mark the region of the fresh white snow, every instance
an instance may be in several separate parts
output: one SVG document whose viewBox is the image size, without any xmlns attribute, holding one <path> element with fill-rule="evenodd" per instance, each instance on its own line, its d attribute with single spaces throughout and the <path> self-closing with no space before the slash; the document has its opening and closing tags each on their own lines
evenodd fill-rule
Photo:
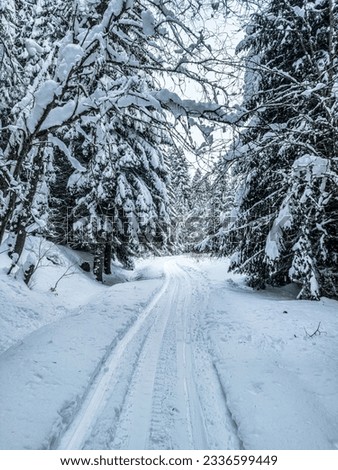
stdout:
<svg viewBox="0 0 338 470">
<path fill-rule="evenodd" d="M 6 275 L 9 259 L 5 254 L 0 255 L 0 369 L 1 449 L 330 449 L 338 449 L 338 375 L 336 366 L 338 354 L 338 302 L 324 298 L 317 302 L 295 300 L 298 292 L 294 287 L 256 291 L 246 287 L 243 277 L 227 273 L 227 260 L 188 256 L 156 258 L 139 261 L 135 272 L 128 274 L 116 265 L 114 276 L 106 277 L 106 285 L 100 284 L 74 266 L 84 254 L 56 247 L 50 243 L 48 257 L 34 275 L 31 291 L 20 280 L 20 270 L 16 280 Z M 50 290 L 62 273 L 70 267 L 73 274 L 61 280 L 54 292 Z M 37 241 L 33 239 L 31 249 L 38 249 Z"/>
</svg>

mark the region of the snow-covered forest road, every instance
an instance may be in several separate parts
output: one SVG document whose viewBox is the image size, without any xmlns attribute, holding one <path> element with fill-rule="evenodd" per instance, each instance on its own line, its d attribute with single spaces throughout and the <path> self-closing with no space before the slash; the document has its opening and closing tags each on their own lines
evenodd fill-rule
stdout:
<svg viewBox="0 0 338 470">
<path fill-rule="evenodd" d="M 0 406 L 3 424 L 0 429 L 0 448 L 99 449 L 174 449 L 311 448 L 326 449 L 338 447 L 338 380 L 336 367 L 338 320 L 336 312 L 337 302 L 325 298 L 319 302 L 295 301 L 292 290 L 255 292 L 245 286 L 242 277 L 227 274 L 224 260 L 193 259 L 186 256 L 147 261 L 157 275 L 152 278 L 106 287 L 73 312 L 30 333 L 0 355 Z M 321 321 L 320 334 L 309 336 L 316 328 Z"/>
<path fill-rule="evenodd" d="M 224 399 L 223 392 L 212 363 L 198 318 L 199 310 L 207 308 L 207 296 L 203 289 L 197 289 L 201 284 L 201 274 L 180 266 L 176 261 L 168 261 L 164 266 L 166 276 L 164 284 L 102 366 L 102 371 L 90 390 L 87 398 L 59 445 L 60 448 L 113 448 L 128 449 L 163 448 L 177 449 L 212 448 L 238 448 L 241 444 Z M 116 394 L 118 388 L 124 388 Z"/>
</svg>

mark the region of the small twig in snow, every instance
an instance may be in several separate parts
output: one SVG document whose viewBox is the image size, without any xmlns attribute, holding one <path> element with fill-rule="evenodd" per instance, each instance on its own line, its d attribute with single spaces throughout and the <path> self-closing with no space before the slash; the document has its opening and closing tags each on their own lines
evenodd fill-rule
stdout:
<svg viewBox="0 0 338 470">
<path fill-rule="evenodd" d="M 320 330 L 321 322 L 319 322 L 317 329 L 311 334 L 310 335 L 304 327 L 304 329 L 307 336 L 311 338 L 317 334 L 318 332 L 319 336 L 321 334 Z"/>
<path fill-rule="evenodd" d="M 53 292 L 55 292 L 60 281 L 64 278 L 72 275 L 76 273 L 74 272 L 69 272 L 70 269 L 75 266 L 75 264 L 71 264 L 64 273 L 59 277 L 54 286 L 49 289 Z"/>
</svg>

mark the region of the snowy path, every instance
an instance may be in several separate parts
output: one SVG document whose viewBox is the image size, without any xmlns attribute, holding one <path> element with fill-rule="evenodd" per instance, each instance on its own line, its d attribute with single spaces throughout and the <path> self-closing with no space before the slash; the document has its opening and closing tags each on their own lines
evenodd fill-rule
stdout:
<svg viewBox="0 0 338 470">
<path fill-rule="evenodd" d="M 114 448 L 125 449 L 170 448 L 176 449 L 241 448 L 241 443 L 236 433 L 236 428 L 228 412 L 219 382 L 207 350 L 206 342 L 201 341 L 201 330 L 197 320 L 198 310 L 206 304 L 207 296 L 197 292 L 195 286 L 200 284 L 202 274 L 180 267 L 174 260 L 165 264 L 166 281 L 160 291 L 145 309 L 102 367 L 102 372 L 98 378 L 69 428 L 60 441 L 59 448 L 71 449 L 88 448 Z"/>
<path fill-rule="evenodd" d="M 320 302 L 297 301 L 293 288 L 254 291 L 246 286 L 243 278 L 227 272 L 227 260 L 183 257 L 157 258 L 141 262 L 135 273 L 136 281 L 101 287 L 79 273 L 72 284 L 60 297 L 68 298 L 72 288 L 80 301 L 85 278 L 86 302 L 70 310 L 65 303 L 62 319 L 57 314 L 54 322 L 50 307 L 45 319 L 43 309 L 51 294 L 23 290 L 16 305 L 7 276 L 0 276 L 1 299 L 11 306 L 11 315 L 19 314 L 12 325 L 21 324 L 23 329 L 13 338 L 8 337 L 9 327 L 0 336 L 3 345 L 13 343 L 0 356 L 0 449 L 311 449 L 338 449 L 338 376 L 337 369 L 338 347 L 338 301 L 323 298 Z M 32 331 L 35 312 L 48 322 Z M 319 333 L 313 334 L 320 323 Z M 2 315 L 6 322 L 10 315 Z"/>
</svg>

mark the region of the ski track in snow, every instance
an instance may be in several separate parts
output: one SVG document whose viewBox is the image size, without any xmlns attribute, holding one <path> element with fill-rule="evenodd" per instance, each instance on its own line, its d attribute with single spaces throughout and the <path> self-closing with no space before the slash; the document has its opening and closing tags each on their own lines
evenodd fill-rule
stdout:
<svg viewBox="0 0 338 470">
<path fill-rule="evenodd" d="M 199 323 L 199 316 L 208 305 L 208 286 L 204 287 L 202 274 L 190 267 L 180 265 L 175 261 L 168 261 L 165 266 L 166 279 L 161 289 L 108 357 L 78 412 L 59 442 L 58 449 L 241 449 L 243 446 L 230 412 L 227 407 L 225 396 L 208 350 L 208 341 Z"/>
</svg>

